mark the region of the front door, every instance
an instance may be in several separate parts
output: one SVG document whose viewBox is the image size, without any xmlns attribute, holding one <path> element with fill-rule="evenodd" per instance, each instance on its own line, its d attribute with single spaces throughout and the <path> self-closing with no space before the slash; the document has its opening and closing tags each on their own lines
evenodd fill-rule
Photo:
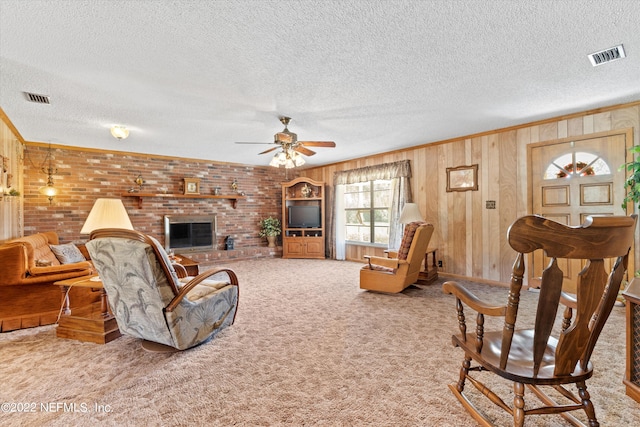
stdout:
<svg viewBox="0 0 640 427">
<path fill-rule="evenodd" d="M 567 139 L 532 145 L 530 149 L 531 185 L 532 209 L 534 213 L 568 225 L 581 225 L 588 215 L 626 215 L 621 206 L 625 193 L 624 188 L 625 172 L 617 169 L 626 162 L 627 144 L 627 132 L 611 132 L 589 136 L 583 136 L 571 140 Z M 576 277 L 585 262 L 577 261 L 569 266 L 560 266 L 566 273 L 563 289 L 568 292 L 576 292 Z M 550 260 L 542 254 L 536 254 L 532 260 L 531 278 L 539 277 Z"/>
</svg>

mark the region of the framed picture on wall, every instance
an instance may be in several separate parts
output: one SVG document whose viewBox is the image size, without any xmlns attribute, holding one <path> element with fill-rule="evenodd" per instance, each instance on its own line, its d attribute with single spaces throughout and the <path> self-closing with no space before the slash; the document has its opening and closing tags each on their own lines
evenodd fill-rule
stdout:
<svg viewBox="0 0 640 427">
<path fill-rule="evenodd" d="M 463 191 L 474 191 L 478 190 L 478 164 L 467 166 L 461 166 L 449 168 L 446 168 L 447 178 L 447 185 L 446 192 Z"/>
<path fill-rule="evenodd" d="M 183 178 L 184 180 L 184 194 L 200 194 L 200 179 L 198 178 Z"/>
</svg>

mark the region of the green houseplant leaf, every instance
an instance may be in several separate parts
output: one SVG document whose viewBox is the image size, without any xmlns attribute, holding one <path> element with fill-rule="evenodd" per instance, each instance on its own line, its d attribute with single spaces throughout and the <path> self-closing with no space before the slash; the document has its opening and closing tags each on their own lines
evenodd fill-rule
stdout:
<svg viewBox="0 0 640 427">
<path fill-rule="evenodd" d="M 279 219 L 271 217 L 263 219 L 259 222 L 261 229 L 259 233 L 259 237 L 273 236 L 277 236 L 281 234 L 281 224 Z"/>
<path fill-rule="evenodd" d="M 640 160 L 638 156 L 640 152 L 640 146 L 634 146 L 629 149 L 635 155 L 632 161 L 621 166 L 618 170 L 623 170 L 625 169 L 630 173 L 625 182 L 624 186 L 627 191 L 626 197 L 622 200 L 622 208 L 626 210 L 629 202 L 638 203 L 640 202 Z"/>
</svg>

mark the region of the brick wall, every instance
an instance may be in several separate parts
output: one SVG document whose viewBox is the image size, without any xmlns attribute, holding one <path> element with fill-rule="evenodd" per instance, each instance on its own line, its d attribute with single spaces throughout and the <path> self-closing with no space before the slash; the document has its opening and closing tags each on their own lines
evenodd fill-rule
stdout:
<svg viewBox="0 0 640 427">
<path fill-rule="evenodd" d="M 145 193 L 183 194 L 183 177 L 200 178 L 200 194 L 211 194 L 216 186 L 221 187 L 221 194 L 234 194 L 230 184 L 236 178 L 239 192 L 244 192 L 246 198 L 237 201 L 237 208 L 233 209 L 231 201 L 224 199 L 182 199 L 144 198 L 141 210 L 135 198 L 121 197 L 135 230 L 154 236 L 163 243 L 163 219 L 165 214 L 217 214 L 218 230 L 216 251 L 192 253 L 188 256 L 204 264 L 215 264 L 217 260 L 251 258 L 261 256 L 281 256 L 281 249 L 266 248 L 266 241 L 258 236 L 258 221 L 267 216 L 281 217 L 281 182 L 285 181 L 285 170 L 268 167 L 217 163 L 191 159 L 174 159 L 166 157 L 96 151 L 82 151 L 74 148 L 52 147 L 52 167 L 58 171 L 54 174 L 54 186 L 61 190 L 51 203 L 37 191 L 47 183 L 47 175 L 41 171 L 49 147 L 29 144 L 25 153 L 24 206 L 25 235 L 56 229 L 62 242 L 84 243 L 89 237 L 79 233 L 95 200 L 102 197 L 119 198 L 131 188 L 138 188 L 134 181 L 139 174 L 146 182 L 141 191 Z M 234 251 L 224 251 L 224 238 L 229 235 L 235 239 Z M 290 170 L 288 179 L 294 178 Z"/>
</svg>

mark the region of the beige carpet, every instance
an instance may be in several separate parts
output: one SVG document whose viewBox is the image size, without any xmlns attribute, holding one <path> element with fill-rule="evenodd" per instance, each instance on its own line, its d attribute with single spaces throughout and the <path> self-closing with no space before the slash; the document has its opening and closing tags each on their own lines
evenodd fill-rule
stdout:
<svg viewBox="0 0 640 427">
<path fill-rule="evenodd" d="M 358 263 L 332 261 L 272 259 L 229 263 L 241 280 L 240 304 L 236 323 L 212 341 L 189 351 L 171 354 L 146 353 L 135 338 L 123 337 L 103 346 L 56 338 L 53 326 L 0 334 L 0 402 L 36 403 L 32 413 L 0 413 L 0 426 L 61 426 L 81 425 L 175 426 L 181 425 L 248 426 L 471 426 L 475 424 L 446 387 L 456 380 L 462 353 L 450 345 L 450 336 L 457 328 L 453 297 L 442 294 L 439 285 L 408 288 L 402 295 L 384 295 L 358 290 Z M 622 380 L 625 365 L 624 308 L 616 308 L 593 357 L 597 372 L 589 387 L 602 426 L 640 426 L 640 406 L 625 395 Z M 493 301 L 505 302 L 505 289 L 472 283 L 471 287 Z M 509 416 L 492 408 L 487 400 L 479 400 L 499 425 L 512 425 Z M 557 416 L 544 416 L 527 425 L 550 426 L 567 425 Z M 524 292 L 522 306 L 532 305 L 538 294 Z"/>
</svg>

